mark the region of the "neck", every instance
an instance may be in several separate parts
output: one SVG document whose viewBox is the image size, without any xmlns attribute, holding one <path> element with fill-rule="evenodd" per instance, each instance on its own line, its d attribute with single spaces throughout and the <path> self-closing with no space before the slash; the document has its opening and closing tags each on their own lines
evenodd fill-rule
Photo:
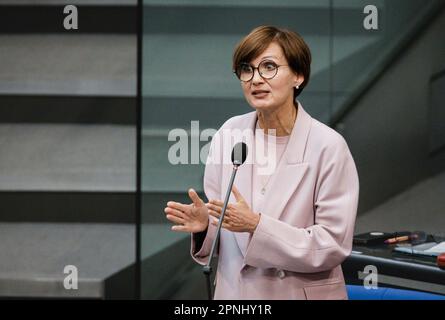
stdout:
<svg viewBox="0 0 445 320">
<path fill-rule="evenodd" d="M 257 111 L 258 119 L 260 128 L 263 129 L 266 134 L 272 134 L 272 132 L 269 133 L 270 130 L 275 130 L 275 136 L 286 136 L 291 134 L 296 119 L 297 113 L 297 109 L 292 102 L 281 107 L 271 112 L 263 111 Z"/>
</svg>

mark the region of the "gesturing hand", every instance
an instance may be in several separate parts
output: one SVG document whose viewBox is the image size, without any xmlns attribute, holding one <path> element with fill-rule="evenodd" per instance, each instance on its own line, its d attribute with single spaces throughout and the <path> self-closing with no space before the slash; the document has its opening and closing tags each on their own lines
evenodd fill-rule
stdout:
<svg viewBox="0 0 445 320">
<path fill-rule="evenodd" d="M 167 219 L 176 224 L 170 228 L 174 231 L 188 232 L 196 233 L 204 231 L 208 227 L 208 223 L 209 219 L 208 210 L 205 204 L 199 197 L 195 190 L 189 188 L 188 194 L 193 203 L 191 204 L 184 204 L 172 201 L 169 201 L 166 208 L 164 210 L 166 214 Z"/>
<path fill-rule="evenodd" d="M 252 211 L 238 190 L 234 185 L 232 191 L 235 197 L 237 202 L 233 204 L 228 204 L 224 217 L 224 220 L 221 227 L 234 232 L 248 232 L 253 233 L 258 225 L 260 219 L 260 215 Z M 209 214 L 219 219 L 222 213 L 223 201 L 219 200 L 211 200 L 206 205 L 209 210 Z M 217 225 L 219 221 L 212 221 L 213 224 Z"/>
</svg>

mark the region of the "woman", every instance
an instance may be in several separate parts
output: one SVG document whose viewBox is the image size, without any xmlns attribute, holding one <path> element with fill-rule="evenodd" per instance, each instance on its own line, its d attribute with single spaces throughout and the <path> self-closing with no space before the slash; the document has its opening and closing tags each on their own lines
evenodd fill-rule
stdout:
<svg viewBox="0 0 445 320">
<path fill-rule="evenodd" d="M 240 81 L 245 98 L 255 111 L 229 119 L 213 137 L 204 177 L 204 190 L 209 202 L 205 203 L 192 188 L 188 192 L 193 204 L 183 204 L 170 201 L 165 209 L 167 219 L 174 223 L 171 230 L 192 233 L 191 255 L 199 264 L 205 264 L 208 260 L 232 167 L 224 161 L 231 149 L 222 150 L 224 145 L 217 142 L 224 133 L 239 129 L 251 129 L 254 146 L 248 149 L 255 154 L 255 147 L 264 142 L 266 150 L 273 150 L 277 164 L 274 171 L 266 172 L 259 162 L 246 163 L 239 167 L 229 204 L 223 221 L 216 278 L 215 299 L 348 299 L 340 263 L 350 254 L 359 193 L 359 182 L 354 161 L 343 137 L 332 129 L 311 117 L 296 99 L 309 81 L 311 56 L 309 49 L 301 37 L 294 32 L 270 26 L 263 26 L 255 29 L 238 44 L 233 57 L 233 68 Z"/>
</svg>

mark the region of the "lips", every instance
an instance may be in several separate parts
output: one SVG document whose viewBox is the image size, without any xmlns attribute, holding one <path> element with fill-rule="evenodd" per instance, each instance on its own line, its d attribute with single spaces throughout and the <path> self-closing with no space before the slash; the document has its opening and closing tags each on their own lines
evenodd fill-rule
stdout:
<svg viewBox="0 0 445 320">
<path fill-rule="evenodd" d="M 264 95 L 270 92 L 266 90 L 254 90 L 253 92 L 252 90 L 252 95 L 256 96 L 259 95 Z"/>
</svg>

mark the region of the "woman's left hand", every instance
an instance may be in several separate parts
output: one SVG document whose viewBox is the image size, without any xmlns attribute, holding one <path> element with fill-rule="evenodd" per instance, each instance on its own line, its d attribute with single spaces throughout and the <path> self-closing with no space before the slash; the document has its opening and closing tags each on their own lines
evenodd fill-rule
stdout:
<svg viewBox="0 0 445 320">
<path fill-rule="evenodd" d="M 234 195 L 237 202 L 228 204 L 224 217 L 224 220 L 222 224 L 222 227 L 230 231 L 237 232 L 248 232 L 253 233 L 258 225 L 260 219 L 260 215 L 252 211 L 238 190 L 234 185 L 232 191 Z M 211 199 L 206 205 L 209 210 L 209 214 L 219 219 L 221 214 L 223 205 L 223 201 Z M 212 224 L 217 225 L 219 221 L 213 221 Z"/>
</svg>

